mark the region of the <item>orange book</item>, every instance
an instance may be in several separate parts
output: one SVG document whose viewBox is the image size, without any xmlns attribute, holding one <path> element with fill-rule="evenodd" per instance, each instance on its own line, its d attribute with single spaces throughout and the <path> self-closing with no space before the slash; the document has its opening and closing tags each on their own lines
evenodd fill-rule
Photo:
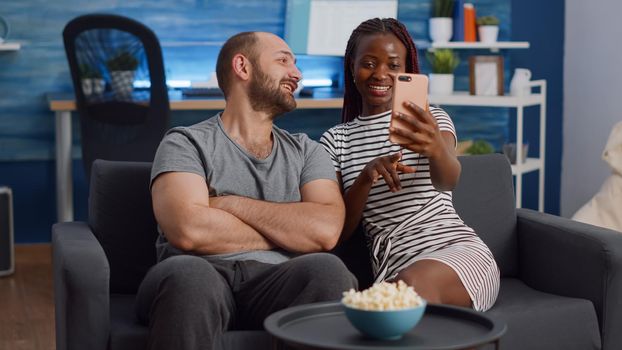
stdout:
<svg viewBox="0 0 622 350">
<path fill-rule="evenodd" d="M 476 42 L 476 20 L 475 9 L 472 3 L 464 3 L 464 42 Z"/>
</svg>

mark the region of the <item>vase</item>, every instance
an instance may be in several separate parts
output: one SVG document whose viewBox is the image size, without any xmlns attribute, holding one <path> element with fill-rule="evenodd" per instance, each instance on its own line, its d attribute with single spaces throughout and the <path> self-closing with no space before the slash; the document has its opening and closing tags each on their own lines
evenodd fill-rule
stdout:
<svg viewBox="0 0 622 350">
<path fill-rule="evenodd" d="M 434 17 L 429 19 L 429 33 L 431 40 L 435 43 L 445 43 L 449 41 L 452 37 L 453 33 L 453 22 L 452 18 L 446 17 Z"/>
<path fill-rule="evenodd" d="M 531 91 L 529 84 L 531 77 L 531 73 L 529 69 L 523 68 L 516 68 L 513 76 L 510 83 L 510 94 L 513 96 L 525 96 L 530 95 Z"/>
<path fill-rule="evenodd" d="M 454 78 L 454 74 L 443 74 L 433 73 L 429 75 L 429 93 L 432 95 L 451 95 L 453 92 Z"/>
<path fill-rule="evenodd" d="M 515 143 L 508 143 L 503 145 L 503 152 L 509 160 L 511 164 L 516 164 L 517 156 L 517 144 Z M 521 162 L 524 163 L 526 162 L 528 152 L 529 148 L 529 144 L 527 143 L 523 143 L 522 146 Z"/>
</svg>

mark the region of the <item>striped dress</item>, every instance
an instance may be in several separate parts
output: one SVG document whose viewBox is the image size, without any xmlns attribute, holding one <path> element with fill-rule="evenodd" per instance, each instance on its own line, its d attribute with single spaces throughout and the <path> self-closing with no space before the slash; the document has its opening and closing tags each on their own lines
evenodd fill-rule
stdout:
<svg viewBox="0 0 622 350">
<path fill-rule="evenodd" d="M 350 122 L 333 127 L 324 133 L 320 141 L 330 155 L 336 170 L 341 174 L 344 191 L 348 190 L 368 162 L 380 156 L 385 156 L 402 151 L 402 163 L 416 168 L 416 172 L 411 174 L 399 174 L 403 190 L 392 194 L 382 177 L 372 186 L 362 216 L 363 225 L 365 229 L 367 245 L 370 251 L 376 282 L 393 278 L 403 269 L 419 260 L 430 259 L 442 262 L 449 266 L 458 274 L 470 297 L 475 310 L 483 311 L 489 309 L 495 302 L 499 288 L 499 271 L 493 256 L 489 249 L 471 228 L 464 223 L 454 210 L 451 191 L 439 191 L 434 188 L 431 181 L 428 158 L 392 143 L 387 139 L 391 111 L 380 114 L 357 118 Z M 456 135 L 453 123 L 445 111 L 436 107 L 430 107 L 430 111 L 437 121 L 440 130 Z"/>
</svg>

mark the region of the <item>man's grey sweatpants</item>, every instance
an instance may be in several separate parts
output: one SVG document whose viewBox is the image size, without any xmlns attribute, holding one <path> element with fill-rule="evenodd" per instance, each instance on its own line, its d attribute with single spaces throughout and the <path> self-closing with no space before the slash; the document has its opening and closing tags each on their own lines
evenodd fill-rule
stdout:
<svg viewBox="0 0 622 350">
<path fill-rule="evenodd" d="M 292 306 L 315 302 L 337 300 L 341 298 L 342 292 L 357 287 L 356 279 L 347 269 L 339 258 L 329 253 L 315 253 L 303 255 L 275 265 L 253 261 L 211 260 L 189 255 L 180 255 L 167 258 L 153 267 L 148 273 L 138 291 L 136 306 L 139 319 L 149 326 L 149 349 L 217 349 L 223 334 L 226 330 L 263 329 L 263 320 L 273 312 Z"/>
</svg>

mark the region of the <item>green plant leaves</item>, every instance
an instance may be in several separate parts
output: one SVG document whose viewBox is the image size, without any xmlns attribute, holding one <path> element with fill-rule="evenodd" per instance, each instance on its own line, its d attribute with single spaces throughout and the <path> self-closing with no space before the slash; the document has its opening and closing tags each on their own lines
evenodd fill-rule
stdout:
<svg viewBox="0 0 622 350">
<path fill-rule="evenodd" d="M 453 74 L 454 70 L 458 65 L 460 61 L 457 54 L 453 50 L 449 49 L 435 49 L 435 50 L 427 52 L 426 56 L 431 65 L 433 73 L 440 74 Z"/>
</svg>

